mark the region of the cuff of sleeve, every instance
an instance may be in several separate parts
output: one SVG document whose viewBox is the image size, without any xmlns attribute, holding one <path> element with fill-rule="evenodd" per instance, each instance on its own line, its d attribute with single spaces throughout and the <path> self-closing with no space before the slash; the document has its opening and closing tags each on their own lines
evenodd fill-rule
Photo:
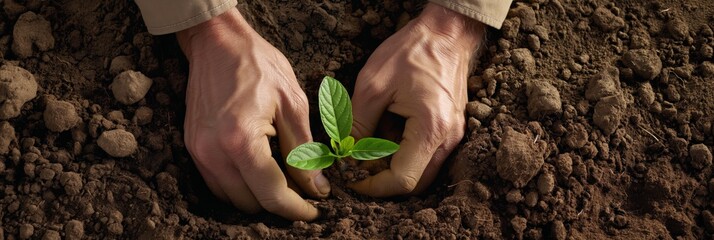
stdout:
<svg viewBox="0 0 714 240">
<path fill-rule="evenodd" d="M 168 34 L 180 31 L 191 27 L 197 25 L 223 13 L 237 5 L 237 0 L 219 0 L 197 1 L 156 0 L 135 0 L 140 9 L 149 33 L 156 35 Z"/>
<path fill-rule="evenodd" d="M 456 0 L 428 0 L 431 2 L 460 13 L 497 29 L 500 29 L 506 17 L 512 1 L 510 0 L 464 0 L 460 1 Z"/>
</svg>

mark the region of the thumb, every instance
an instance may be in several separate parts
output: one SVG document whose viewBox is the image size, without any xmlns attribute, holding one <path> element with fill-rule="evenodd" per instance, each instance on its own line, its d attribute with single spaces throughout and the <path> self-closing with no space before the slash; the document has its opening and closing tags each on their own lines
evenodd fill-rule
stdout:
<svg viewBox="0 0 714 240">
<path fill-rule="evenodd" d="M 312 142 L 312 139 L 309 126 L 309 120 L 308 103 L 304 93 L 300 92 L 295 95 L 296 100 L 289 101 L 290 104 L 278 110 L 276 121 L 276 127 L 278 131 L 281 152 L 284 160 L 290 151 L 303 143 Z M 287 172 L 294 182 L 306 193 L 312 197 L 324 198 L 328 196 L 331 189 L 330 184 L 326 177 L 323 175 L 321 170 L 301 170 L 287 165 Z"/>
</svg>

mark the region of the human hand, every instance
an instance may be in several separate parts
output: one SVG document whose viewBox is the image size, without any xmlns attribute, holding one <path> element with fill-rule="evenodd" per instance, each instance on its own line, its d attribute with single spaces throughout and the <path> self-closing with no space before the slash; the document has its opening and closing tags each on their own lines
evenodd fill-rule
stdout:
<svg viewBox="0 0 714 240">
<path fill-rule="evenodd" d="M 178 33 L 179 44 L 190 62 L 186 99 L 186 114 L 184 127 L 185 143 L 206 183 L 213 193 L 244 211 L 254 213 L 263 209 L 291 220 L 312 220 L 318 216 L 317 209 L 300 197 L 295 191 L 288 187 L 288 182 L 276 160 L 272 158 L 268 137 L 278 134 L 283 158 L 298 145 L 312 140 L 309 126 L 308 101 L 298 83 L 288 60 L 275 48 L 250 27 L 236 8 L 201 24 Z M 326 197 L 330 190 L 329 182 L 320 171 L 304 171 L 287 166 L 287 172 L 302 190 L 312 197 Z"/>
<path fill-rule="evenodd" d="M 429 3 L 419 17 L 409 23 L 379 46 L 368 60 L 357 79 L 353 96 L 353 111 L 354 115 L 353 134 L 358 138 L 370 136 L 374 133 L 384 112 L 388 111 L 406 118 L 405 127 L 400 144 L 400 150 L 393 155 L 389 169 L 354 184 L 351 187 L 358 192 L 375 197 L 385 197 L 422 192 L 434 180 L 444 160 L 463 138 L 465 121 L 464 111 L 467 100 L 466 81 L 470 60 L 484 34 L 484 25 L 467 17 L 437 5 Z"/>
</svg>

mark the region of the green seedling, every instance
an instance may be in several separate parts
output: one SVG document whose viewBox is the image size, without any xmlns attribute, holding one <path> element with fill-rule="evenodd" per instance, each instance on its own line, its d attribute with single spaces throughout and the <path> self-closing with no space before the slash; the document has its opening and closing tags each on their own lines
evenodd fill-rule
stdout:
<svg viewBox="0 0 714 240">
<path fill-rule="evenodd" d="M 318 95 L 319 99 L 318 102 L 321 120 L 326 131 L 330 138 L 331 150 L 327 145 L 317 142 L 306 143 L 298 146 L 289 153 L 286 160 L 288 164 L 298 169 L 309 170 L 323 169 L 329 167 L 337 160 L 348 157 L 351 157 L 358 160 L 373 160 L 382 158 L 390 155 L 394 153 L 399 149 L 399 145 L 391 141 L 378 138 L 363 138 L 355 143 L 355 138 L 350 135 L 353 120 L 351 100 L 344 86 L 338 81 L 332 77 L 326 76 L 320 86 Z"/>
</svg>

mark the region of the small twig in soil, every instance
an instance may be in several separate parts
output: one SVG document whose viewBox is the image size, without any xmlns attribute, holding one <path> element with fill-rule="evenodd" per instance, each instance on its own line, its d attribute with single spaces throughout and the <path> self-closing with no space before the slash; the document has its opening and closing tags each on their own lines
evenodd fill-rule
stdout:
<svg viewBox="0 0 714 240">
<path fill-rule="evenodd" d="M 72 66 L 72 64 L 65 60 L 59 57 L 55 56 L 55 60 L 56 58 L 58 62 L 59 61 L 69 66 Z"/>
<path fill-rule="evenodd" d="M 470 180 L 463 180 L 461 181 L 460 181 L 456 183 L 449 185 L 446 187 L 450 188 L 454 187 L 462 183 L 467 182 L 473 184 L 474 184 L 474 182 Z"/>
<path fill-rule="evenodd" d="M 669 8 L 665 9 L 659 12 L 662 13 L 667 12 L 671 10 L 672 9 Z"/>
<path fill-rule="evenodd" d="M 660 142 L 659 138 L 658 138 L 651 132 L 646 129 L 640 125 L 638 125 L 641 129 L 652 137 L 658 142 Z"/>
<path fill-rule="evenodd" d="M 676 73 L 672 72 L 671 73 L 681 81 L 684 82 L 684 79 L 677 75 Z"/>
<path fill-rule="evenodd" d="M 534 144 L 536 144 L 540 137 L 539 133 L 537 136 L 536 134 L 536 137 L 533 143 Z"/>
</svg>

